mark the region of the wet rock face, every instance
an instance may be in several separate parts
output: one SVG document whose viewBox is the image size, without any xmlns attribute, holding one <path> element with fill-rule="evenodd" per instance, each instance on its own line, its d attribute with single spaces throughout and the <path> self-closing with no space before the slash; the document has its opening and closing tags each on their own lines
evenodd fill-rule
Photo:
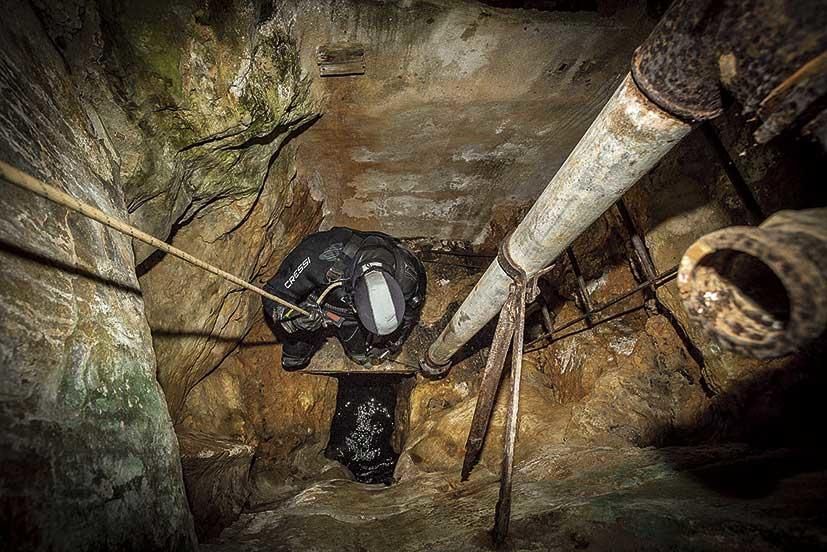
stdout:
<svg viewBox="0 0 827 552">
<path fill-rule="evenodd" d="M 2 182 L 3 213 L 0 219 L 0 359 L 0 511 L 4 548 L 19 550 L 76 550 L 107 549 L 140 550 L 193 550 L 197 546 L 183 488 L 177 441 L 155 371 L 155 357 L 136 275 L 131 243 L 123 236 Z M 70 77 L 65 64 L 27 3 L 4 2 L 0 33 L 0 158 L 111 214 L 126 219 L 127 207 L 118 181 L 118 168 L 112 161 L 94 111 Z"/>
<path fill-rule="evenodd" d="M 326 442 L 336 402 L 336 382 L 333 378 L 286 372 L 281 369 L 280 348 L 265 323 L 260 321 L 236 350 L 213 372 L 195 387 L 186 400 L 176 429 L 180 441 L 184 476 L 198 534 L 203 538 L 215 537 L 225 527 L 234 521 L 248 502 L 255 502 L 259 494 L 268 495 L 266 501 L 290 486 L 292 481 L 300 481 L 320 476 L 329 467 L 321 458 L 320 450 Z M 308 461 L 303 455 L 314 449 L 317 454 Z"/>
<path fill-rule="evenodd" d="M 263 283 L 294 244 L 319 224 L 317 207 L 306 186 L 295 178 L 293 137 L 318 116 L 308 94 L 309 80 L 301 75 L 295 43 L 281 21 L 269 19 L 256 2 L 241 0 L 225 4 L 151 2 L 148 6 L 122 2 L 100 12 L 109 42 L 103 46 L 108 58 L 100 78 L 119 94 L 103 122 L 113 128 L 115 148 L 129 153 L 121 163 L 121 176 L 133 221 L 161 236 L 168 236 L 174 245 L 250 281 Z M 138 246 L 139 273 L 158 358 L 160 379 L 175 419 L 190 388 L 218 365 L 251 326 L 261 308 L 259 299 L 198 269 L 158 255 L 147 258 L 144 249 Z"/>
<path fill-rule="evenodd" d="M 43 63 L 21 53 L 4 77 L 17 91 L 21 109 L 3 100 L 6 113 L 30 111 L 25 96 L 39 97 L 43 117 L 18 126 L 36 128 L 25 141 L 41 144 L 41 157 L 14 144 L 25 140 L 18 136 L 3 136 L 11 160 L 21 159 L 44 172 L 34 174 L 77 179 L 76 196 L 112 211 L 152 234 L 256 284 L 266 282 L 282 258 L 301 237 L 319 226 L 320 211 L 307 186 L 296 177 L 294 137 L 319 116 L 308 92 L 309 80 L 301 74 L 294 39 L 265 3 L 242 0 L 227 3 L 173 2 L 33 2 L 30 34 L 43 42 Z M 87 354 L 81 345 L 73 349 L 74 361 L 101 355 L 101 362 L 118 364 L 118 369 L 99 377 L 145 371 L 149 382 L 129 381 L 135 397 L 127 393 L 127 410 L 145 407 L 157 426 L 152 446 L 144 442 L 147 470 L 154 478 L 157 461 L 167 459 L 170 478 L 151 487 L 182 508 L 158 525 L 158 533 L 178 527 L 188 539 L 193 534 L 182 499 L 176 447 L 165 406 L 178 426 L 188 488 L 199 532 L 234 518 L 250 493 L 250 463 L 258 446 L 273 447 L 272 439 L 293 439 L 290 423 L 274 432 L 268 414 L 279 410 L 278 401 L 256 401 L 250 381 L 277 386 L 272 378 L 251 374 L 248 383 L 228 364 L 219 384 L 203 379 L 233 350 L 260 316 L 260 299 L 184 263 L 151 252 L 145 245 L 124 243 L 95 227 L 67 219 L 64 228 L 49 228 L 49 235 L 62 235 L 72 263 L 84 256 L 116 280 L 123 294 L 110 297 L 92 287 L 85 292 L 75 283 L 72 293 L 91 302 L 103 321 L 131 339 L 127 354 L 103 340 Z M 233 410 L 225 403 L 234 390 L 248 405 L 246 428 L 237 432 L 232 420 L 211 417 Z M 127 416 L 119 421 L 135 444 L 149 431 L 147 422 L 132 429 Z M 203 382 L 195 400 L 185 408 L 186 396 L 197 382 Z M 134 467 L 122 478 L 132 486 L 143 471 Z M 68 100 L 52 103 L 43 91 L 52 89 Z M 73 389 L 73 375 L 51 387 Z M 40 88 L 22 89 L 30 72 Z M 40 127 L 57 125 L 58 129 L 46 140 Z M 73 307 L 66 316 L 94 319 Z M 155 370 L 166 395 L 166 405 L 154 380 Z M 152 332 L 154 355 L 146 333 L 147 318 Z M 97 387 L 96 377 L 79 386 Z M 119 355 L 136 359 L 118 363 Z"/>
<path fill-rule="evenodd" d="M 295 178 L 293 138 L 316 119 L 318 111 L 309 97 L 309 79 L 301 73 L 295 41 L 284 22 L 253 0 L 238 0 L 227 3 L 173 2 L 80 2 L 36 3 L 38 14 L 63 57 L 87 106 L 93 106 L 91 122 L 114 164 L 132 224 L 246 280 L 263 283 L 289 248 L 302 236 L 318 226 L 318 210 L 306 186 Z M 251 326 L 261 303 L 245 292 L 202 271 L 135 242 L 138 273 L 158 359 L 158 374 L 175 420 L 191 387 L 219 364 Z"/>
<path fill-rule="evenodd" d="M 172 258 L 165 258 L 139 279 L 146 294 L 147 316 L 151 326 L 159 365 L 158 373 L 174 418 L 179 421 L 181 408 L 187 394 L 199 380 L 216 368 L 236 346 L 262 314 L 260 298 L 232 284 Z M 258 195 L 228 203 L 218 202 L 176 234 L 172 243 L 206 261 L 230 270 L 244 279 L 262 285 L 274 274 L 280 261 L 302 237 L 318 225 L 316 205 L 305 190 L 299 190 L 291 172 L 292 147 L 281 154 L 286 157 L 275 162 Z"/>
<path fill-rule="evenodd" d="M 637 226 L 644 235 L 656 268 L 661 271 L 677 264 L 688 247 L 702 235 L 728 226 L 754 223 L 780 209 L 801 209 L 825 203 L 824 190 L 808 184 L 818 180 L 823 153 L 810 151 L 798 142 L 780 140 L 770 145 L 756 145 L 752 137 L 753 124 L 734 113 L 726 113 L 710 130 L 740 173 L 744 187 L 760 212 L 751 212 L 728 174 L 709 134 L 699 131 L 694 132 L 670 153 L 623 198 Z M 816 386 L 821 379 L 819 358 L 827 345 L 825 337 L 804 351 L 771 361 L 760 361 L 722 350 L 705 335 L 701 328 L 691 323 L 680 300 L 676 284 L 673 282 L 658 289 L 658 298 L 685 334 L 692 345 L 692 355 L 700 364 L 703 382 L 715 399 L 715 420 L 710 420 L 707 430 L 739 439 L 755 437 L 748 425 L 733 418 L 733 412 L 744 412 L 776 428 L 773 438 L 784 440 L 786 431 L 780 429 L 784 418 L 792 415 L 796 422 L 789 421 L 786 425 L 809 426 L 808 417 L 791 404 L 791 397 L 806 395 L 807 381 Z"/>
<path fill-rule="evenodd" d="M 507 545 L 516 550 L 718 550 L 721 546 L 734 550 L 773 550 L 818 548 L 823 541 L 819 531 L 807 528 L 813 519 L 821 519 L 819 496 L 825 492 L 824 459 L 813 462 L 795 452 L 762 453 L 741 447 L 648 449 L 559 445 L 546 447 L 535 461 L 516 468 L 511 529 Z M 443 550 L 480 551 L 493 549 L 489 533 L 497 491 L 496 479 L 490 475 L 473 477 L 465 483 L 439 472 L 399 484 L 386 490 L 370 489 L 350 481 L 334 480 L 312 485 L 298 496 L 264 512 L 245 514 L 216 542 L 202 547 L 209 551 L 300 550 Z M 788 470 L 783 466 L 798 465 L 800 469 Z M 799 506 L 790 511 L 790 502 Z"/>
<path fill-rule="evenodd" d="M 654 21 L 646 17 L 643 2 L 627 2 L 610 17 L 588 10 L 572 13 L 526 9 L 501 9 L 478 2 L 374 2 L 319 0 L 281 2 L 278 9 L 294 14 L 302 67 L 317 76 L 316 47 L 344 41 L 364 44 L 367 67 L 364 76 L 315 78 L 312 93 L 324 99 L 326 116 L 299 139 L 303 146 L 298 171 L 324 190 L 327 201 L 326 224 L 378 230 L 404 237 L 431 237 L 485 241 L 489 233 L 513 229 L 513 224 L 501 224 L 506 213 L 509 220 L 536 197 L 554 174 L 626 72 L 632 52 L 644 38 Z"/>
</svg>

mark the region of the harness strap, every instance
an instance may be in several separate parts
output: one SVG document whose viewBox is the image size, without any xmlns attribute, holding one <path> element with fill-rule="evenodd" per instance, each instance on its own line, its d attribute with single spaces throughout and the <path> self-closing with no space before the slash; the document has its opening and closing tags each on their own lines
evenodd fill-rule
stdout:
<svg viewBox="0 0 827 552">
<path fill-rule="evenodd" d="M 327 281 L 331 283 L 342 280 L 344 278 L 349 260 L 353 259 L 365 240 L 354 233 L 333 264 L 328 270 L 326 274 Z"/>
</svg>

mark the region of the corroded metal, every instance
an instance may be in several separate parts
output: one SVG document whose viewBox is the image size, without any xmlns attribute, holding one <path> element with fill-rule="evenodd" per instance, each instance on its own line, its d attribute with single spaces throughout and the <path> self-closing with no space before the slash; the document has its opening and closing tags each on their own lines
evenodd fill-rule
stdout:
<svg viewBox="0 0 827 552">
<path fill-rule="evenodd" d="M 647 247 L 639 234 L 633 233 L 630 239 L 637 264 L 643 272 L 645 282 L 649 283 L 649 288 L 645 295 L 644 304 L 648 314 L 652 316 L 658 314 L 658 307 L 655 281 L 657 277 L 657 273 Z"/>
<path fill-rule="evenodd" d="M 513 334 L 512 349 L 511 392 L 506 423 L 504 449 L 500 481 L 499 496 L 495 512 L 495 521 L 493 533 L 495 543 L 502 543 L 507 535 L 510 523 L 514 454 L 518 427 L 521 375 L 525 321 L 525 307 L 528 296 L 528 287 L 524 273 L 515 283 L 515 288 L 511 293 L 517 297 L 514 302 L 515 318 L 515 324 Z"/>
<path fill-rule="evenodd" d="M 477 462 L 483 446 L 501 377 L 514 328 L 516 295 L 510 292 L 508 298 L 501 312 L 489 352 L 488 358 L 483 373 L 474 413 L 465 447 L 465 455 L 461 475 L 461 481 L 467 480 L 471 471 Z"/>
<path fill-rule="evenodd" d="M 631 256 L 630 260 L 633 270 L 633 274 L 639 283 L 645 282 L 649 284 L 649 289 L 644 291 L 644 305 L 648 314 L 652 316 L 658 314 L 659 310 L 656 289 L 657 272 L 648 249 L 622 199 L 614 205 L 619 216 L 629 236 L 629 242 L 631 246 Z"/>
<path fill-rule="evenodd" d="M 526 303 L 535 300 L 539 292 L 536 280 L 551 267 L 539 271 L 530 278 L 513 260 L 508 247 L 508 239 L 501 243 L 496 262 L 513 280 L 495 332 L 483 377 L 467 442 L 461 477 L 462 481 L 466 481 L 481 453 L 497 394 L 507 353 L 510 345 L 512 354 L 511 385 L 506 423 L 498 502 L 496 506 L 493 538 L 496 543 L 503 542 L 508 533 L 511 511 L 511 498 L 514 455 L 518 427 L 521 375 L 526 308 Z"/>
<path fill-rule="evenodd" d="M 718 3 L 714 0 L 676 0 L 641 47 L 636 50 L 632 62 L 632 74 L 638 86 L 656 104 L 670 113 L 691 121 L 699 121 L 713 118 L 719 115 L 723 108 L 716 61 L 709 52 L 709 30 L 707 26 L 710 14 Z"/>
<path fill-rule="evenodd" d="M 541 346 L 530 351 L 546 347 L 552 343 L 564 338 L 574 335 L 580 331 L 574 331 L 558 337 L 552 337 L 560 332 L 573 326 L 585 320 L 587 315 L 584 314 L 567 321 L 559 326 L 554 327 L 525 344 L 525 348 L 544 340 L 548 340 Z M 652 286 L 652 283 L 646 281 L 604 303 L 595 306 L 590 315 L 596 314 L 626 299 L 636 293 Z M 677 276 L 678 266 L 674 266 L 673 268 L 656 277 L 653 283 L 655 288 L 663 285 L 669 282 Z M 606 322 L 616 317 L 615 316 L 604 318 L 596 321 L 595 326 Z"/>
<path fill-rule="evenodd" d="M 549 265 L 592 223 L 613 204 L 668 151 L 689 132 L 691 126 L 660 109 L 638 90 L 628 74 L 508 241 L 515 264 L 529 274 Z M 507 295 L 512 280 L 495 261 L 489 267 L 443 331 L 428 350 L 429 359 L 436 364 L 444 364 L 489 321 L 499 312 Z"/>
<path fill-rule="evenodd" d="M 431 358 L 430 354 L 430 350 L 426 350 L 419 362 L 419 368 L 421 373 L 427 377 L 434 378 L 439 378 L 444 376 L 449 370 L 451 366 L 451 362 L 449 361 L 438 363 Z"/>
<path fill-rule="evenodd" d="M 793 124 L 804 112 L 827 96 L 827 51 L 822 53 L 806 63 L 771 91 L 769 95 L 763 99 L 758 109 L 758 113 L 764 121 L 760 128 L 755 133 L 756 142 L 765 143 Z"/>
<path fill-rule="evenodd" d="M 827 326 L 827 208 L 800 211 L 782 211 L 772 216 L 759 227 L 731 227 L 706 235 L 690 246 L 680 263 L 678 284 L 684 306 L 692 321 L 700 325 L 713 340 L 724 349 L 759 358 L 773 358 L 793 352 L 822 334 Z"/>
<path fill-rule="evenodd" d="M 584 313 L 586 323 L 588 327 L 592 327 L 593 323 L 592 314 L 593 306 L 587 285 L 573 250 L 570 246 L 566 248 L 566 254 L 574 274 L 577 286 L 577 294 L 579 305 Z"/>
<path fill-rule="evenodd" d="M 798 122 L 803 124 L 817 114 L 827 89 L 824 52 L 827 47 L 827 13 L 821 0 L 675 0 L 644 43 L 636 50 L 632 64 L 632 75 L 644 94 L 663 109 L 686 120 L 695 122 L 715 118 L 723 110 L 722 89 L 726 91 L 738 101 L 745 112 L 758 113 L 765 122 L 755 135 L 758 142 L 766 142 L 781 131 Z"/>
</svg>

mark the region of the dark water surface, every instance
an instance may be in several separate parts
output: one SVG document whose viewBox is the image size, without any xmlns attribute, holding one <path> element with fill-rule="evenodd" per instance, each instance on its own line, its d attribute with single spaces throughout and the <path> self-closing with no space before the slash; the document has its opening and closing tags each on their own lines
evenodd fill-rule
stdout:
<svg viewBox="0 0 827 552">
<path fill-rule="evenodd" d="M 353 473 L 354 479 L 360 482 L 375 484 L 379 483 L 390 484 L 393 480 L 393 472 L 399 455 L 393 449 L 391 442 L 394 429 L 397 392 L 397 378 L 385 376 L 338 376 L 337 407 L 331 426 L 330 438 L 325 451 L 326 456 L 343 464 Z"/>
</svg>

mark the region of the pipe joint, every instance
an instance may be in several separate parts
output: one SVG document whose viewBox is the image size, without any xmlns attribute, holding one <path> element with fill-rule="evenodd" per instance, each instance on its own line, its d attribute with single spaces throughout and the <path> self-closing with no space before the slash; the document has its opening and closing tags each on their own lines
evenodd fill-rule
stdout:
<svg viewBox="0 0 827 552">
<path fill-rule="evenodd" d="M 427 350 L 419 362 L 419 367 L 422 374 L 427 377 L 437 379 L 444 377 L 447 374 L 451 367 L 451 363 L 450 359 L 446 362 L 441 364 L 434 361 L 430 355 L 430 350 Z"/>
<path fill-rule="evenodd" d="M 501 242 L 498 249 L 497 262 L 505 273 L 513 280 L 516 282 L 523 281 L 527 279 L 526 271 L 515 262 L 510 252 L 510 241 L 513 234 L 513 229 Z"/>
</svg>

